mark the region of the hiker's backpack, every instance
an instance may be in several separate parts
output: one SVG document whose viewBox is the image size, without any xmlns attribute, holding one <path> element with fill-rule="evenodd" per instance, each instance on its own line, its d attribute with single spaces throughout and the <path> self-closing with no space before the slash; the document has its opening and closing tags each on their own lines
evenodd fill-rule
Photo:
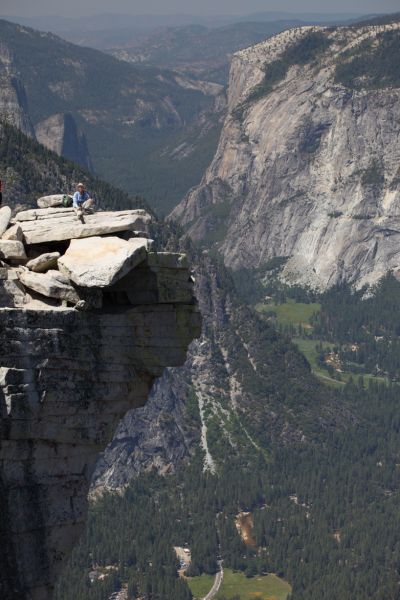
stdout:
<svg viewBox="0 0 400 600">
<path fill-rule="evenodd" d="M 62 205 L 65 207 L 71 207 L 73 204 L 73 199 L 68 195 L 64 195 L 62 201 Z"/>
</svg>

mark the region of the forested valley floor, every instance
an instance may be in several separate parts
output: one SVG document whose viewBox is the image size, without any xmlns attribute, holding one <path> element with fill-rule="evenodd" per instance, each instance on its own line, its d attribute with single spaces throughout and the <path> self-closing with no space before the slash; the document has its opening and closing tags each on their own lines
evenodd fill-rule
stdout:
<svg viewBox="0 0 400 600">
<path fill-rule="evenodd" d="M 217 560 L 221 557 L 228 578 L 241 573 L 248 585 L 227 596 L 222 588 L 216 598 L 246 600 L 268 574 L 274 574 L 280 583 L 274 592 L 277 598 L 285 598 L 289 592 L 291 600 L 363 600 L 367 597 L 396 598 L 399 591 L 400 544 L 396 533 L 399 527 L 400 441 L 399 369 L 400 283 L 389 274 L 363 301 L 365 290 L 354 292 L 344 285 L 318 296 L 307 290 L 272 285 L 263 289 L 256 307 L 262 319 L 274 324 L 283 338 L 291 338 L 308 359 L 316 377 L 323 381 L 327 394 L 333 395 L 335 404 L 349 414 L 346 424 L 341 428 L 307 431 L 307 418 L 298 424 L 307 432 L 308 442 L 285 445 L 268 441 L 256 425 L 251 433 L 258 446 L 244 444 L 239 454 L 233 454 L 227 441 L 210 428 L 208 446 L 218 466 L 215 475 L 204 470 L 204 455 L 200 447 L 193 459 L 179 473 L 165 477 L 152 473 L 142 474 L 121 494 L 108 493 L 92 506 L 86 533 L 59 583 L 57 600 L 107 600 L 114 591 L 127 588 L 129 598 L 142 597 L 155 600 L 188 599 L 218 570 Z M 179 562 L 173 549 L 177 547 L 190 547 L 192 562 L 184 578 L 178 576 Z M 251 541 L 242 539 L 236 526 L 239 513 L 251 514 Z M 188 410 L 201 427 L 198 404 L 194 389 Z M 95 582 L 90 581 L 89 572 L 97 572 Z"/>
</svg>

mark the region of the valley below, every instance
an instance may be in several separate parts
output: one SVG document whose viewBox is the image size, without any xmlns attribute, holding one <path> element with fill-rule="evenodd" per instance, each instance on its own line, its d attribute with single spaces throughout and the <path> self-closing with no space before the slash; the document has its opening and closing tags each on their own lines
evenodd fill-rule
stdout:
<svg viewBox="0 0 400 600">
<path fill-rule="evenodd" d="M 192 269 L 180 286 L 194 288 L 189 310 L 202 312 L 202 335 L 191 343 L 184 366 L 168 368 L 152 387 L 147 403 L 127 412 L 98 461 L 91 480 L 87 525 L 56 584 L 53 600 L 395 600 L 399 597 L 400 531 L 400 248 L 400 173 L 399 169 L 400 19 L 395 15 L 348 26 L 245 24 L 211 28 L 189 26 L 164 30 L 131 46 L 107 48 L 108 54 L 0 20 L 0 75 L 4 84 L 0 104 L 7 109 L 0 123 L 0 178 L 3 182 L 3 200 L 14 212 L 34 208 L 41 193 L 70 194 L 78 181 L 84 181 L 103 210 L 149 212 L 152 253 L 185 254 Z M 170 292 L 171 280 L 165 281 L 157 299 Z M 167 332 L 159 335 L 166 347 L 174 346 Z M 225 81 L 231 60 L 228 89 Z"/>
</svg>

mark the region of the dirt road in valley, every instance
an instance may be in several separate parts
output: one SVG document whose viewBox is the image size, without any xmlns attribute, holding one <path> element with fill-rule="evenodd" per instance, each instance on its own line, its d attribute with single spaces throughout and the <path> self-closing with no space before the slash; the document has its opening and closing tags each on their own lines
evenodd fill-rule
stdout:
<svg viewBox="0 0 400 600">
<path fill-rule="evenodd" d="M 222 561 L 218 561 L 219 566 L 220 570 L 216 573 L 214 583 L 210 591 L 209 592 L 202 600 L 211 600 L 215 597 L 219 590 L 223 580 L 223 572 Z"/>
</svg>

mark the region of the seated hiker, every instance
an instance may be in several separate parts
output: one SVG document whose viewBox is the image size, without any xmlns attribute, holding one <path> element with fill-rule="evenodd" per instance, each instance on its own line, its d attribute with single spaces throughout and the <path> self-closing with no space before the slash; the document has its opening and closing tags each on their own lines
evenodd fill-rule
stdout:
<svg viewBox="0 0 400 600">
<path fill-rule="evenodd" d="M 84 212 L 88 211 L 90 212 L 93 208 L 95 203 L 94 199 L 92 199 L 87 191 L 85 191 L 85 187 L 83 183 L 79 183 L 76 187 L 77 191 L 74 193 L 73 200 L 73 206 L 78 215 L 84 214 Z"/>
</svg>

